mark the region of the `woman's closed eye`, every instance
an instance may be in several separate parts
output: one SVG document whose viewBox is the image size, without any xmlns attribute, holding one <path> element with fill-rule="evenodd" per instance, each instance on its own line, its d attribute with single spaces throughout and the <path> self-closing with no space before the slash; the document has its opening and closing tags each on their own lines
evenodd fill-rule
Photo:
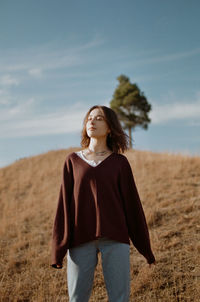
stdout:
<svg viewBox="0 0 200 302">
<path fill-rule="evenodd" d="M 96 118 L 95 116 L 94 120 L 101 121 L 105 120 L 104 119 L 104 117 L 102 116 L 97 116 Z M 89 118 L 86 120 L 90 121 L 94 118 L 91 117 L 87 117 Z"/>
</svg>

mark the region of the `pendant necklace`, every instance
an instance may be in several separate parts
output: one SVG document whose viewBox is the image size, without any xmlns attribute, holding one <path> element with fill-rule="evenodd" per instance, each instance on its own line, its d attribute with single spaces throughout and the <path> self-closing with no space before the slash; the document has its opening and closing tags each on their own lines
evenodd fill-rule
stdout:
<svg viewBox="0 0 200 302">
<path fill-rule="evenodd" d="M 88 148 L 88 150 L 92 153 L 93 153 L 98 156 L 102 156 L 106 154 L 107 152 L 108 154 L 108 150 L 100 151 L 96 152 L 91 150 Z"/>
</svg>

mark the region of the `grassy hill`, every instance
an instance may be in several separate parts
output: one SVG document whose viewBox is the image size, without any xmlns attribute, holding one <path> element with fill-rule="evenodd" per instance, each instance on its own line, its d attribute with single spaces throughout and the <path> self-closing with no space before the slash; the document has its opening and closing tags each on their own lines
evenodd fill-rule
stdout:
<svg viewBox="0 0 200 302">
<path fill-rule="evenodd" d="M 200 189 L 200 157 L 192 157 L 160 153 L 154 153 L 142 151 L 129 151 L 125 153 L 131 164 L 149 227 L 152 245 L 158 264 L 153 268 L 149 268 L 144 258 L 135 249 L 131 244 L 130 258 L 131 262 L 131 301 L 138 302 L 147 302 L 200 301 Z M 67 154 L 79 148 L 71 148 L 66 150 L 52 151 L 40 155 L 19 160 L 8 166 L 0 169 L 0 301 L 25 302 L 54 302 L 67 301 L 66 269 L 57 270 L 50 267 L 51 234 L 61 180 L 63 164 Z M 101 260 L 99 255 L 99 263 L 96 270 L 93 291 L 90 301 L 108 301 L 101 266 Z M 64 262 L 66 266 L 66 257 Z"/>
</svg>

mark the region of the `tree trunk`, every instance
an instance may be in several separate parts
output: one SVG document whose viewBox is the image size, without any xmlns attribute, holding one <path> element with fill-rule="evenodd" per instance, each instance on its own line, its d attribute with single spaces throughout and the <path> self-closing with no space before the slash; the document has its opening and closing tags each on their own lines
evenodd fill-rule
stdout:
<svg viewBox="0 0 200 302">
<path fill-rule="evenodd" d="M 129 148 L 132 149 L 132 138 L 131 127 L 127 128 L 129 129 Z"/>
</svg>

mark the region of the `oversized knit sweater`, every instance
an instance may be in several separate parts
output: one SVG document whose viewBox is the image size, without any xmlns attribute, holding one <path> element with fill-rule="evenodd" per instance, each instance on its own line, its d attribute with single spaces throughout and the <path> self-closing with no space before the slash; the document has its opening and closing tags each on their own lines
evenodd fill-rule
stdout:
<svg viewBox="0 0 200 302">
<path fill-rule="evenodd" d="M 112 153 L 105 159 L 96 166 L 92 166 L 81 158 L 75 152 L 71 152 L 66 158 L 64 163 L 62 181 L 60 188 L 56 213 L 53 227 L 51 265 L 55 268 L 58 263 L 62 268 L 62 263 L 68 249 L 90 241 L 95 240 L 100 237 L 104 237 L 124 243 L 130 244 L 129 237 L 136 248 L 146 259 L 149 264 L 154 262 L 155 259 L 151 249 L 148 228 L 138 192 L 135 183 L 131 167 L 126 157 L 122 154 Z"/>
</svg>

